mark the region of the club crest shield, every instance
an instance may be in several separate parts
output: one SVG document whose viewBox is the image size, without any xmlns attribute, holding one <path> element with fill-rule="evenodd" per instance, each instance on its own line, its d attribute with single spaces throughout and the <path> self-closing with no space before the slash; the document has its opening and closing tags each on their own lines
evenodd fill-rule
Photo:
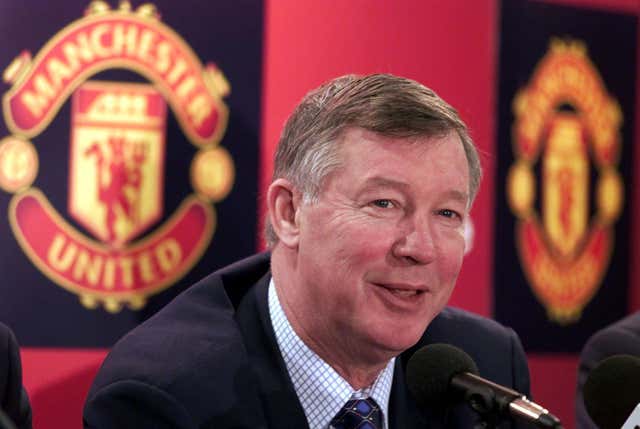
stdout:
<svg viewBox="0 0 640 429">
<path fill-rule="evenodd" d="M 103 242 L 116 247 L 125 244 L 161 217 L 164 168 L 166 113 L 166 105 L 160 93 L 150 85 L 97 82 L 86 82 L 75 91 L 72 98 L 72 120 L 69 186 L 69 214 Z"/>
</svg>

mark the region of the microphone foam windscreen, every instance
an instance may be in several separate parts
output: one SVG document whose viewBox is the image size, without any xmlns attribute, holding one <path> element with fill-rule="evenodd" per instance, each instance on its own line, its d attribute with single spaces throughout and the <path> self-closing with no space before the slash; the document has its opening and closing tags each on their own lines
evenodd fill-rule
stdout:
<svg viewBox="0 0 640 429">
<path fill-rule="evenodd" d="M 451 380 L 455 375 L 466 372 L 478 375 L 478 369 L 472 358 L 462 350 L 449 344 L 431 344 L 423 347 L 413 354 L 408 363 L 406 377 L 409 390 L 420 407 L 450 405 L 462 399 L 457 396 L 454 390 L 449 388 Z"/>
<path fill-rule="evenodd" d="M 590 373 L 585 383 L 583 390 L 584 401 L 587 412 L 600 429 L 619 429 L 625 422 L 634 409 L 640 402 L 640 358 L 629 355 L 616 355 L 603 360 Z"/>
</svg>

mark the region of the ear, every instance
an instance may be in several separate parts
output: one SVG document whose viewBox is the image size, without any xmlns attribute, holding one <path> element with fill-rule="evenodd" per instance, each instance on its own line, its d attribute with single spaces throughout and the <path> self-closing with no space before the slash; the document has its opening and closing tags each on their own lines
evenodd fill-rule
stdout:
<svg viewBox="0 0 640 429">
<path fill-rule="evenodd" d="M 272 182 L 267 193 L 267 203 L 271 225 L 280 242 L 287 247 L 294 248 L 298 246 L 299 230 L 299 226 L 297 213 L 301 203 L 301 194 L 295 186 L 289 181 L 283 178 L 279 178 Z"/>
</svg>

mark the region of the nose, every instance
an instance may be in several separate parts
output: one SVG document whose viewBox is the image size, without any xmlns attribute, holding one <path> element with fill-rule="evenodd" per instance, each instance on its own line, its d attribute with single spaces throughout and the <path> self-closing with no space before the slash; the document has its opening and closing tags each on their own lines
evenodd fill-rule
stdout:
<svg viewBox="0 0 640 429">
<path fill-rule="evenodd" d="M 429 264 L 435 259 L 436 251 L 434 236 L 431 225 L 428 220 L 424 220 L 415 222 L 405 230 L 394 244 L 392 251 L 393 255 L 397 258 L 411 264 L 420 265 Z"/>
</svg>

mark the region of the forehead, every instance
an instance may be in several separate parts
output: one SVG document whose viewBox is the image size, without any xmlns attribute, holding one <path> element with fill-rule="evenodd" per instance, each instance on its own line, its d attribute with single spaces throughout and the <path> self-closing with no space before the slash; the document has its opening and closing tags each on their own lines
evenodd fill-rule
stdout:
<svg viewBox="0 0 640 429">
<path fill-rule="evenodd" d="M 439 136 L 423 136 L 401 137 L 387 136 L 359 128 L 349 128 L 342 133 L 337 143 L 337 152 L 341 163 L 351 163 L 355 161 L 368 161 L 374 164 L 382 159 L 398 161 L 405 161 L 409 163 L 420 164 L 426 161 L 431 164 L 445 164 L 463 159 L 466 165 L 467 160 L 461 140 L 455 131 Z"/>
<path fill-rule="evenodd" d="M 437 184 L 438 189 L 461 192 L 468 196 L 469 188 L 469 169 L 465 152 L 457 133 L 453 132 L 444 136 L 421 136 L 406 138 L 385 136 L 358 128 L 347 129 L 339 141 L 338 154 L 342 171 L 351 171 L 357 181 L 383 184 L 396 182 L 429 189 Z"/>
</svg>

